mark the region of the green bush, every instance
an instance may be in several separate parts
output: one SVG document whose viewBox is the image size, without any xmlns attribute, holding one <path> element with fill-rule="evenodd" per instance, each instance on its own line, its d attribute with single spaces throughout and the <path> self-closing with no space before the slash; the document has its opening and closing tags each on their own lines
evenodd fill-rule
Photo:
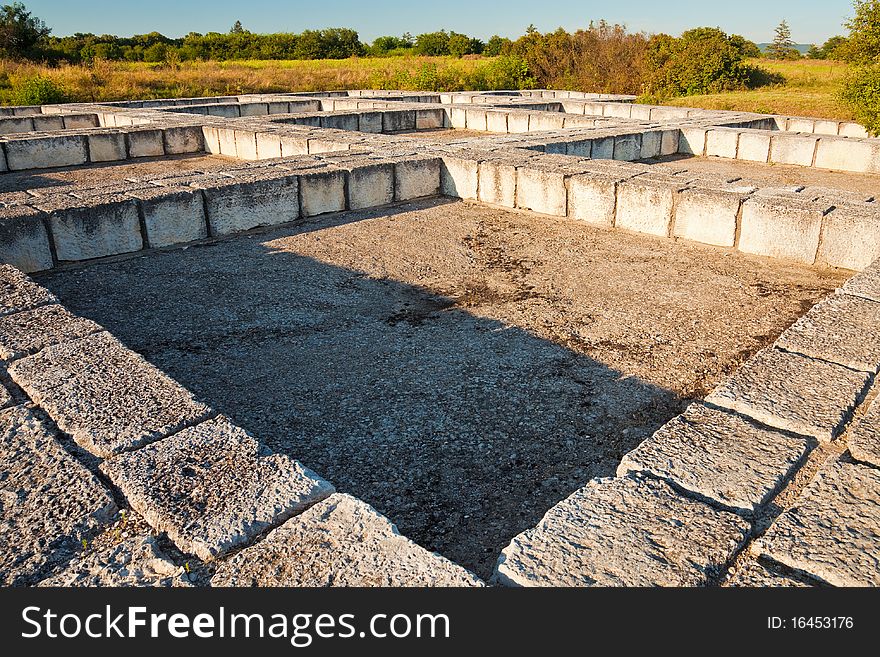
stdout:
<svg viewBox="0 0 880 657">
<path fill-rule="evenodd" d="M 841 94 L 841 99 L 852 111 L 856 120 L 864 126 L 874 136 L 880 136 L 880 63 L 870 66 L 858 67 L 851 70 L 846 79 Z"/>
<path fill-rule="evenodd" d="M 45 77 L 37 75 L 16 82 L 12 84 L 11 102 L 16 105 L 41 105 L 67 102 L 67 96 L 62 87 Z"/>
</svg>

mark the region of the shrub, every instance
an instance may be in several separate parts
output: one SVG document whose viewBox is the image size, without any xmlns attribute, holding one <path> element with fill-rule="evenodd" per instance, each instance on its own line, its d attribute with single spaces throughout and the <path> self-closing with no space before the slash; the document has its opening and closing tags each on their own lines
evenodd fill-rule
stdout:
<svg viewBox="0 0 880 657">
<path fill-rule="evenodd" d="M 13 83 L 11 99 L 14 105 L 39 105 L 63 103 L 67 101 L 67 95 L 61 87 L 46 77 L 36 75 Z"/>
<path fill-rule="evenodd" d="M 855 16 L 845 24 L 850 30 L 850 34 L 841 53 L 846 60 L 854 64 L 862 66 L 868 66 L 880 63 L 880 0 L 854 0 Z"/>
<path fill-rule="evenodd" d="M 874 136 L 880 136 L 880 64 L 854 68 L 848 74 L 841 92 L 841 99 L 852 111 L 856 120 L 864 126 Z"/>
</svg>

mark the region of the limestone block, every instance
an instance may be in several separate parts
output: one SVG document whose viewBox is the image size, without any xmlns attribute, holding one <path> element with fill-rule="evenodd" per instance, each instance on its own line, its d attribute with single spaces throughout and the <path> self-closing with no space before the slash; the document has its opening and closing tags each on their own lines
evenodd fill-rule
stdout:
<svg viewBox="0 0 880 657">
<path fill-rule="evenodd" d="M 815 120 L 807 118 L 792 117 L 788 119 L 787 131 L 791 132 L 806 133 L 812 134 L 814 132 L 815 124 Z"/>
<path fill-rule="evenodd" d="M 560 114 L 545 112 L 532 112 L 529 116 L 529 132 L 550 131 L 559 130 L 563 129 L 564 116 Z"/>
<path fill-rule="evenodd" d="M 133 158 L 144 157 L 159 157 L 165 155 L 164 146 L 164 141 L 162 131 L 158 129 L 141 129 L 131 131 L 126 133 L 128 144 L 128 150 L 129 156 Z"/>
<path fill-rule="evenodd" d="M 429 552 L 398 533 L 397 528 L 370 506 L 348 495 L 334 494 L 270 533 L 265 539 L 221 564 L 211 582 L 213 586 L 364 587 L 407 587 L 441 586 L 450 587 L 480 586 L 481 582 L 468 571 L 440 556 Z"/>
<path fill-rule="evenodd" d="M 308 138 L 304 137 L 285 135 L 282 134 L 280 137 L 282 153 L 283 158 L 299 155 L 305 155 L 309 153 L 308 142 Z"/>
<path fill-rule="evenodd" d="M 737 159 L 756 162 L 764 163 L 768 162 L 770 156 L 771 134 L 755 131 L 742 131 L 739 136 Z"/>
<path fill-rule="evenodd" d="M 479 176 L 478 195 L 481 202 L 513 208 L 516 203 L 516 166 L 511 163 L 490 160 L 479 163 Z"/>
<path fill-rule="evenodd" d="M 44 214 L 28 206 L 8 206 L 0 209 L 0 261 L 14 266 L 27 273 L 52 269 L 53 263 L 48 234 L 44 222 Z"/>
<path fill-rule="evenodd" d="M 840 125 L 839 134 L 840 136 L 847 137 L 864 139 L 869 137 L 867 130 L 859 124 L 845 122 Z"/>
<path fill-rule="evenodd" d="M 529 133 L 529 126 L 530 116 L 528 112 L 522 111 L 510 111 L 508 115 L 507 123 L 508 127 L 508 133 L 517 134 Z"/>
<path fill-rule="evenodd" d="M 362 132 L 371 133 L 382 133 L 382 112 L 362 112 L 364 111 L 358 113 L 358 130 Z"/>
<path fill-rule="evenodd" d="M 673 234 L 677 237 L 718 246 L 733 247 L 735 242 L 738 215 L 744 195 L 719 189 L 692 188 L 682 190 L 676 210 Z"/>
<path fill-rule="evenodd" d="M 50 211 L 49 220 L 58 261 L 78 261 L 136 251 L 143 248 L 137 204 L 134 199 L 125 199 L 117 196 L 99 197 L 70 201 L 70 206 L 54 209 L 53 205 L 47 204 L 40 207 Z"/>
<path fill-rule="evenodd" d="M 678 152 L 682 154 L 689 154 L 699 156 L 704 155 L 705 151 L 707 136 L 707 130 L 704 128 L 682 128 L 680 131 L 679 147 Z"/>
<path fill-rule="evenodd" d="M 708 131 L 706 138 L 706 155 L 730 159 L 736 159 L 739 139 L 739 131 L 735 129 L 716 128 Z"/>
<path fill-rule="evenodd" d="M 129 350 L 107 332 L 100 332 L 80 339 L 67 341 L 47 348 L 37 354 L 15 361 L 9 368 L 10 377 L 38 404 L 47 412 L 61 429 L 71 435 L 78 444 L 97 456 L 107 457 L 115 453 L 138 448 L 205 419 L 210 413 L 209 407 L 195 401 L 191 394 L 135 353 Z"/>
<path fill-rule="evenodd" d="M 498 111 L 487 111 L 486 115 L 487 127 L 487 131 L 495 133 L 501 133 L 506 134 L 508 131 L 508 112 Z"/>
<path fill-rule="evenodd" d="M 842 138 L 833 138 L 827 137 L 819 140 L 817 148 L 815 166 L 817 167 L 843 171 L 862 172 L 880 171 L 880 145 L 866 140 L 862 141 Z"/>
<path fill-rule="evenodd" d="M 743 202 L 739 248 L 743 252 L 766 256 L 792 259 L 811 265 L 816 259 L 824 213 L 819 207 L 796 203 L 789 199 L 775 199 L 771 197 L 754 196 Z"/>
<path fill-rule="evenodd" d="M 32 584 L 45 576 L 44 571 L 81 549 L 81 540 L 90 538 L 101 526 L 109 522 L 117 509 L 112 496 L 96 477 L 70 456 L 49 428 L 24 407 L 18 406 L 0 412 L 0 469 L 3 473 L 0 496 L 0 583 L 4 586 Z"/>
<path fill-rule="evenodd" d="M 641 138 L 640 151 L 637 159 L 647 159 L 659 157 L 661 153 L 663 133 L 662 131 L 648 131 L 641 134 Z"/>
<path fill-rule="evenodd" d="M 359 120 L 357 114 L 332 114 L 321 117 L 321 126 L 325 128 L 353 131 L 358 131 L 359 127 Z"/>
<path fill-rule="evenodd" d="M 17 134 L 31 132 L 35 130 L 33 118 L 29 117 L 10 117 L 0 120 L 0 134 Z"/>
<path fill-rule="evenodd" d="M 502 552 L 496 568 L 496 580 L 508 586 L 696 586 L 705 584 L 745 542 L 750 530 L 748 523 L 735 515 L 677 495 L 667 484 L 655 480 L 625 477 L 595 480 L 552 508 L 536 527 L 516 536 Z"/>
<path fill-rule="evenodd" d="M 468 159 L 444 156 L 441 165 L 441 190 L 444 195 L 457 198 L 476 200 L 478 189 L 478 170 L 479 162 L 474 159 Z"/>
<path fill-rule="evenodd" d="M 591 158 L 593 155 L 593 140 L 589 139 L 580 139 L 573 141 L 566 141 L 566 147 L 565 154 L 570 156 L 584 158 Z"/>
<path fill-rule="evenodd" d="M 880 586 L 880 570 L 877 566 L 880 554 L 877 538 L 880 533 L 880 471 L 863 465 L 832 461 L 825 466 L 792 507 L 776 520 L 764 536 L 753 545 L 752 551 L 833 586 Z"/>
<path fill-rule="evenodd" d="M 100 326 L 90 320 L 74 316 L 62 306 L 57 304 L 51 304 L 9 315 L 0 316 L 0 361 L 7 362 L 35 353 L 47 347 L 67 340 L 80 338 L 102 330 Z"/>
<path fill-rule="evenodd" d="M 383 113 L 383 133 L 413 130 L 416 130 L 416 114 L 415 110 L 388 110 Z"/>
<path fill-rule="evenodd" d="M 101 133 L 88 135 L 89 158 L 91 162 L 102 162 L 122 160 L 127 159 L 128 155 L 126 145 L 125 134 L 121 132 L 117 133 Z"/>
<path fill-rule="evenodd" d="M 84 164 L 87 160 L 86 136 L 82 135 L 60 135 L 58 136 L 37 137 L 22 139 L 10 139 L 5 145 L 8 168 L 13 171 L 18 170 L 72 166 Z"/>
<path fill-rule="evenodd" d="M 345 166 L 348 170 L 348 184 L 347 188 L 349 209 L 354 210 L 376 207 L 392 203 L 394 199 L 394 165 L 390 163 L 378 163 L 350 166 Z"/>
<path fill-rule="evenodd" d="M 869 375 L 833 364 L 769 348 L 756 355 L 714 390 L 706 399 L 707 403 L 731 409 L 744 414 L 769 426 L 793 432 L 827 442 L 838 436 L 866 391 Z"/>
<path fill-rule="evenodd" d="M 856 459 L 876 467 L 880 467 L 880 396 L 872 402 L 864 415 L 856 420 L 850 428 L 848 434 L 847 442 L 851 455 Z"/>
<path fill-rule="evenodd" d="M 838 207 L 827 215 L 824 220 L 824 229 L 818 255 L 818 261 L 831 266 L 857 270 L 863 269 L 880 257 L 880 206 L 874 208 L 875 204 L 867 204 L 863 207 L 839 204 Z"/>
<path fill-rule="evenodd" d="M 98 118 L 96 114 L 66 114 L 62 116 L 64 129 L 86 129 L 98 127 Z"/>
<path fill-rule="evenodd" d="M 49 291 L 35 283 L 17 268 L 8 264 L 0 264 L 0 316 L 34 309 L 49 304 L 58 302 L 57 298 Z"/>
<path fill-rule="evenodd" d="M 130 504 L 156 530 L 165 532 L 180 549 L 206 560 L 215 559 L 233 549 L 244 546 L 261 534 L 333 493 L 333 487 L 290 457 L 272 452 L 243 430 L 221 416 L 185 429 L 160 442 L 104 461 L 101 468 L 126 496 Z"/>
<path fill-rule="evenodd" d="M 673 130 L 662 130 L 661 147 L 660 155 L 663 156 L 677 154 L 679 150 L 679 146 L 681 138 L 680 130 L 677 129 Z"/>
<path fill-rule="evenodd" d="M 880 259 L 869 266 L 863 271 L 849 279 L 841 289 L 845 293 L 880 302 Z"/>
<path fill-rule="evenodd" d="M 344 210 L 346 201 L 345 190 L 345 172 L 337 170 L 324 171 L 311 173 L 300 176 L 299 183 L 300 204 L 301 216 L 306 217 L 327 213 L 336 212 Z"/>
<path fill-rule="evenodd" d="M 235 157 L 242 160 L 253 161 L 259 159 L 257 152 L 257 142 L 256 133 L 252 131 L 234 130 L 235 150 Z"/>
<path fill-rule="evenodd" d="M 634 161 L 640 159 L 641 155 L 641 143 L 642 137 L 639 133 L 629 135 L 620 135 L 615 138 L 614 142 L 613 159 L 621 161 Z"/>
<path fill-rule="evenodd" d="M 299 217 L 298 178 L 294 175 L 264 177 L 256 176 L 228 178 L 217 177 L 192 184 L 203 191 L 210 235 L 226 235 L 240 232 L 263 226 L 269 226 L 294 221 Z"/>
<path fill-rule="evenodd" d="M 452 127 L 456 129 L 465 129 L 466 125 L 466 114 L 467 108 L 463 107 L 452 107 L 450 111 L 449 120 Z M 523 132 L 527 132 L 527 129 Z"/>
<path fill-rule="evenodd" d="M 146 232 L 147 244 L 149 248 L 158 248 L 207 238 L 207 226 L 202 196 L 200 191 L 189 188 L 158 187 L 133 191 L 131 195 L 140 200 Z"/>
<path fill-rule="evenodd" d="M 747 516 L 757 513 L 771 500 L 802 462 L 810 447 L 808 440 L 760 427 L 734 414 L 709 408 L 701 404 L 692 404 L 683 414 L 673 419 L 635 449 L 624 456 L 617 472 L 618 476 L 641 472 L 664 479 L 690 494 Z"/>
<path fill-rule="evenodd" d="M 516 203 L 518 208 L 526 209 L 545 214 L 559 216 L 566 216 L 567 210 L 567 199 L 566 174 L 561 170 L 532 168 L 528 166 L 517 167 L 517 182 Z"/>
<path fill-rule="evenodd" d="M 618 179 L 600 174 L 573 175 L 569 180 L 568 203 L 568 216 L 594 224 L 610 227 L 614 224 L 617 188 Z"/>
<path fill-rule="evenodd" d="M 820 302 L 781 335 L 776 344 L 779 348 L 828 361 L 854 369 L 875 374 L 880 370 L 880 303 L 845 294 L 835 294 Z"/>
<path fill-rule="evenodd" d="M 62 116 L 58 115 L 38 115 L 33 117 L 32 116 L 34 130 L 40 132 L 46 132 L 64 130 L 64 122 Z"/>
<path fill-rule="evenodd" d="M 779 134 L 773 136 L 771 142 L 770 161 L 775 163 L 796 165 L 809 167 L 813 165 L 814 156 L 818 140 L 817 137 L 799 136 L 791 134 Z"/>
<path fill-rule="evenodd" d="M 598 138 L 592 140 L 591 149 L 591 158 L 595 160 L 613 160 L 615 137 L 611 136 L 610 137 Z"/>
<path fill-rule="evenodd" d="M 208 115 L 226 118 L 236 118 L 241 116 L 238 104 L 222 103 L 224 104 L 215 104 L 207 107 L 207 111 Z"/>
<path fill-rule="evenodd" d="M 445 114 L 443 109 L 439 108 L 433 108 L 429 109 L 424 109 L 416 110 L 416 123 L 415 127 L 417 130 L 434 129 L 438 129 L 443 127 Z"/>
<path fill-rule="evenodd" d="M 270 159 L 282 157 L 282 150 L 281 137 L 274 133 L 260 132 L 256 134 L 256 151 L 257 159 Z"/>
<path fill-rule="evenodd" d="M 441 160 L 437 158 L 419 158 L 415 157 L 395 162 L 395 200 L 400 201 L 423 197 L 435 196 L 440 193 L 440 176 Z"/>
<path fill-rule="evenodd" d="M 630 119 L 633 105 L 628 103 L 615 103 L 609 102 L 604 104 L 604 108 L 603 115 L 608 117 L 625 118 Z"/>
<path fill-rule="evenodd" d="M 239 107 L 240 111 L 240 116 L 244 117 L 249 116 L 263 116 L 268 115 L 268 103 L 253 102 L 251 103 L 240 103 Z"/>
<path fill-rule="evenodd" d="M 615 227 L 666 237 L 669 235 L 675 197 L 678 191 L 677 185 L 637 179 L 622 181 L 618 186 Z"/>
<path fill-rule="evenodd" d="M 164 143 L 164 149 L 166 154 L 171 155 L 177 154 L 200 153 L 205 151 L 204 140 L 201 126 L 177 126 L 163 129 Z"/>
</svg>

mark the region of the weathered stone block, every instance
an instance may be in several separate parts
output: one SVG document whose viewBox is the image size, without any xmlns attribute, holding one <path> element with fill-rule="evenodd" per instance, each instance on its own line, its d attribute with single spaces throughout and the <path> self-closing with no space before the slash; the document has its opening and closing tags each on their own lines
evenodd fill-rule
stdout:
<svg viewBox="0 0 880 657">
<path fill-rule="evenodd" d="M 306 217 L 327 213 L 336 212 L 344 210 L 346 201 L 345 190 L 345 172 L 337 170 L 329 170 L 311 173 L 300 176 L 299 183 L 300 205 L 301 216 Z"/>
<path fill-rule="evenodd" d="M 876 143 L 843 138 L 821 138 L 818 143 L 816 154 L 815 167 L 844 171 L 861 172 L 880 171 L 880 148 Z"/>
<path fill-rule="evenodd" d="M 739 134 L 737 159 L 756 162 L 764 163 L 768 162 L 770 155 L 771 135 L 767 133 L 744 131 Z"/>
<path fill-rule="evenodd" d="M 163 129 L 164 145 L 164 150 L 167 155 L 194 153 L 200 153 L 205 151 L 204 138 L 201 126 L 177 126 Z"/>
<path fill-rule="evenodd" d="M 136 201 L 132 199 L 124 200 L 114 196 L 105 198 L 97 197 L 76 201 L 77 205 L 51 210 L 49 219 L 58 261 L 78 261 L 136 251 L 142 249 L 143 245 Z"/>
<path fill-rule="evenodd" d="M 621 182 L 618 186 L 615 227 L 666 237 L 669 235 L 675 197 L 678 190 L 675 185 L 634 179 Z"/>
<path fill-rule="evenodd" d="M 825 466 L 792 507 L 776 520 L 764 536 L 753 545 L 752 551 L 833 586 L 880 586 L 880 569 L 876 566 L 880 560 L 880 546 L 877 539 L 880 533 L 880 471 L 866 466 L 833 461 Z"/>
<path fill-rule="evenodd" d="M 347 188 L 349 209 L 355 210 L 380 206 L 392 203 L 394 199 L 394 165 L 390 163 L 360 164 L 348 167 L 348 184 Z"/>
<path fill-rule="evenodd" d="M 568 203 L 568 215 L 573 218 L 585 221 L 589 223 L 611 227 L 614 223 L 618 180 L 608 176 L 589 174 L 572 176 L 569 180 Z"/>
<path fill-rule="evenodd" d="M 58 299 L 49 291 L 35 283 L 17 268 L 8 264 L 0 264 L 0 316 L 34 309 L 52 303 L 57 303 Z"/>
<path fill-rule="evenodd" d="M 423 197 L 435 196 L 440 193 L 440 172 L 441 160 L 437 158 L 413 158 L 395 162 L 395 200 L 400 201 Z"/>
<path fill-rule="evenodd" d="M 680 135 L 678 152 L 682 154 L 688 154 L 701 156 L 705 154 L 707 129 L 703 128 L 681 128 Z"/>
<path fill-rule="evenodd" d="M 561 170 L 531 168 L 525 165 L 524 167 L 517 167 L 517 184 L 516 201 L 517 207 L 545 214 L 559 216 L 566 216 L 567 210 L 566 174 Z"/>
<path fill-rule="evenodd" d="M 770 155 L 770 161 L 776 163 L 811 167 L 813 164 L 818 138 L 814 137 L 799 136 L 791 134 L 780 134 L 772 136 Z"/>
<path fill-rule="evenodd" d="M 880 302 L 880 260 L 873 263 L 860 273 L 854 276 L 847 281 L 842 288 L 843 292 L 875 301 Z"/>
<path fill-rule="evenodd" d="M 875 467 L 880 467 L 880 398 L 875 398 L 863 416 L 857 419 L 849 429 L 847 442 L 850 452 L 855 459 L 869 464 Z"/>
<path fill-rule="evenodd" d="M 86 136 L 82 135 L 64 135 L 62 136 L 36 137 L 25 139 L 12 139 L 5 144 L 7 164 L 10 170 L 18 170 L 72 166 L 84 164 L 87 160 Z"/>
<path fill-rule="evenodd" d="M 821 208 L 800 203 L 794 203 L 787 199 L 778 199 L 754 196 L 743 203 L 739 249 L 743 252 L 773 257 L 788 258 L 812 265 L 816 258 L 823 219 L 825 213 Z"/>
<path fill-rule="evenodd" d="M 693 404 L 682 414 L 669 422 L 634 450 L 625 455 L 617 471 L 618 476 L 642 472 L 664 479 L 695 496 L 748 516 L 758 512 L 771 500 L 801 463 L 809 450 L 808 440 L 760 427 L 734 414 L 712 409 L 700 404 Z"/>
<path fill-rule="evenodd" d="M 88 135 L 89 160 L 92 162 L 102 162 L 122 160 L 127 159 L 128 155 L 126 146 L 125 133 L 108 133 L 92 134 Z"/>
<path fill-rule="evenodd" d="M 38 115 L 33 117 L 32 117 L 34 129 L 36 131 L 46 132 L 64 130 L 64 123 L 63 118 L 59 115 Z"/>
<path fill-rule="evenodd" d="M 226 235 L 240 232 L 263 226 L 270 226 L 296 220 L 299 216 L 298 178 L 294 175 L 272 177 L 256 176 L 252 178 L 215 178 L 192 184 L 203 191 L 210 235 Z"/>
<path fill-rule="evenodd" d="M 282 157 L 282 152 L 281 137 L 274 133 L 260 132 L 256 134 L 256 159 L 273 159 Z"/>
<path fill-rule="evenodd" d="M 694 188 L 682 190 L 675 213 L 674 236 L 717 246 L 733 247 L 735 242 L 738 215 L 743 199 L 742 195 L 718 189 Z"/>
<path fill-rule="evenodd" d="M 126 348 L 108 333 L 101 332 L 76 340 L 67 341 L 47 348 L 37 354 L 15 361 L 9 368 L 10 375 L 52 418 L 62 430 L 70 434 L 78 444 L 97 456 L 106 457 L 165 437 L 189 425 L 202 421 L 211 413 L 208 407 L 195 401 L 191 394 L 135 353 Z"/>
<path fill-rule="evenodd" d="M 152 189 L 145 189 L 132 192 L 132 196 L 140 200 L 146 232 L 147 246 L 151 248 L 158 248 L 207 238 L 207 225 L 201 192 L 190 188 L 157 187 Z"/>
<path fill-rule="evenodd" d="M 641 155 L 641 143 L 642 137 L 639 133 L 629 135 L 620 135 L 615 138 L 614 142 L 613 159 L 621 161 L 634 161 L 640 159 Z"/>
<path fill-rule="evenodd" d="M 479 164 L 478 160 L 459 158 L 444 155 L 441 166 L 441 190 L 444 195 L 457 198 L 476 200 L 478 189 L 478 170 Z"/>
<path fill-rule="evenodd" d="M 486 115 L 487 127 L 487 131 L 497 133 L 501 133 L 506 134 L 508 131 L 508 113 L 501 111 L 487 111 Z"/>
<path fill-rule="evenodd" d="M 164 146 L 164 141 L 162 131 L 158 129 L 142 129 L 128 132 L 126 135 L 128 143 L 128 148 L 129 156 L 133 158 L 146 157 L 157 157 L 165 155 Z"/>
<path fill-rule="evenodd" d="M 529 133 L 529 124 L 530 116 L 528 112 L 522 111 L 510 111 L 508 115 L 507 123 L 508 127 L 508 133 L 517 134 Z"/>
<path fill-rule="evenodd" d="M 416 130 L 438 129 L 443 127 L 444 121 L 444 110 L 440 108 L 433 108 L 429 109 L 424 109 L 416 110 Z"/>
<path fill-rule="evenodd" d="M 503 550 L 496 569 L 496 578 L 502 584 L 515 586 L 703 586 L 744 543 L 750 531 L 749 524 L 734 514 L 716 510 L 705 504 L 679 496 L 666 484 L 654 479 L 628 478 L 596 479 L 551 509 L 537 526 L 519 535 Z"/>
<path fill-rule="evenodd" d="M 880 257 L 880 205 L 873 203 L 861 207 L 844 204 L 840 204 L 824 217 L 824 228 L 817 259 L 821 263 L 836 267 L 858 270 L 863 269 Z"/>
<path fill-rule="evenodd" d="M 739 139 L 739 131 L 732 129 L 717 128 L 708 131 L 706 138 L 706 155 L 730 159 L 736 159 Z"/>
<path fill-rule="evenodd" d="M 359 127 L 359 122 L 357 114 L 334 114 L 321 116 L 321 126 L 325 128 L 353 131 L 357 131 Z"/>
<path fill-rule="evenodd" d="M 396 132 L 412 130 L 416 130 L 416 114 L 415 110 L 388 110 L 383 113 L 383 133 Z"/>
<path fill-rule="evenodd" d="M 62 562 L 81 548 L 80 540 L 89 538 L 103 525 L 110 521 L 117 509 L 112 496 L 97 478 L 69 455 L 48 427 L 23 406 L 17 406 L 0 413 L 0 469 L 3 473 L 0 522 L 0 583 L 5 586 L 33 584 L 46 575 L 45 571 L 55 563 Z"/>
<path fill-rule="evenodd" d="M 99 126 L 97 114 L 66 114 L 62 116 L 64 129 L 85 129 L 94 128 Z"/>
<path fill-rule="evenodd" d="M 240 116 L 244 117 L 251 116 L 263 116 L 268 115 L 268 103 L 252 102 L 250 103 L 240 103 L 239 108 L 240 112 Z"/>
<path fill-rule="evenodd" d="M 48 235 L 44 222 L 44 214 L 28 206 L 10 206 L 0 209 L 0 261 L 14 266 L 25 272 L 36 272 L 52 268 L 53 262 Z"/>
<path fill-rule="evenodd" d="M 442 586 L 449 587 L 478 586 L 482 583 L 469 572 L 438 555 L 429 552 L 399 534 L 395 526 L 368 505 L 348 495 L 335 494 L 274 530 L 263 541 L 241 552 L 220 566 L 211 582 L 213 586 L 364 587 Z"/>
<path fill-rule="evenodd" d="M 381 112 L 359 112 L 358 119 L 359 119 L 358 128 L 359 131 L 369 133 L 381 133 L 383 121 Z"/>
<path fill-rule="evenodd" d="M 309 153 L 308 142 L 308 137 L 302 136 L 281 135 L 280 138 L 283 157 L 289 157 L 297 155 L 305 155 Z"/>
<path fill-rule="evenodd" d="M 80 338 L 102 330 L 100 326 L 90 320 L 74 316 L 62 306 L 57 304 L 52 304 L 9 315 L 0 316 L 0 361 L 8 362 L 37 352 L 47 347 L 67 340 Z"/>
<path fill-rule="evenodd" d="M 484 161 L 479 164 L 479 184 L 478 191 L 479 201 L 513 208 L 516 203 L 516 165 L 497 161 Z"/>
<path fill-rule="evenodd" d="M 124 493 L 132 507 L 156 529 L 165 532 L 180 549 L 207 560 L 216 558 L 235 548 L 244 546 L 263 532 L 283 522 L 334 492 L 332 486 L 288 456 L 273 453 L 243 430 L 221 416 L 183 430 L 157 444 L 111 458 L 102 464 L 102 469 Z"/>
<path fill-rule="evenodd" d="M 864 394 L 870 379 L 869 375 L 830 363 L 770 348 L 760 352 L 732 375 L 706 398 L 707 403 L 735 410 L 770 426 L 827 441 L 834 439 L 841 431 Z"/>
</svg>

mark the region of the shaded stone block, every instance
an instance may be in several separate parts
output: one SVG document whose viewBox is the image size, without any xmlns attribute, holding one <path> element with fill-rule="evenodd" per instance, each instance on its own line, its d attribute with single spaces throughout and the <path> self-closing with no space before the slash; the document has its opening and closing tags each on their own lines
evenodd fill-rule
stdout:
<svg viewBox="0 0 880 657">
<path fill-rule="evenodd" d="M 37 137 L 25 139 L 12 139 L 6 142 L 5 146 L 7 165 L 10 170 L 20 170 L 81 165 L 87 162 L 86 136 L 82 135 L 63 135 L 61 136 Z"/>
<path fill-rule="evenodd" d="M 227 235 L 252 229 L 257 227 L 274 225 L 296 220 L 299 216 L 298 179 L 294 174 L 267 177 L 261 176 L 227 178 L 217 177 L 199 182 L 193 182 L 193 186 L 203 191 L 210 235 Z"/>
<path fill-rule="evenodd" d="M 90 320 L 73 315 L 62 306 L 57 304 L 52 304 L 25 311 L 0 317 L 0 361 L 11 361 L 37 352 L 51 345 L 71 339 L 76 339 L 103 330 L 100 326 Z"/>
<path fill-rule="evenodd" d="M 39 206 L 50 212 L 49 219 L 58 261 L 78 261 L 136 251 L 143 248 L 137 204 L 134 199 L 125 199 L 117 196 L 99 197 L 86 199 L 65 201 L 58 207 L 51 203 Z"/>
<path fill-rule="evenodd" d="M 24 204 L 0 208 L 0 261 L 12 265 L 25 272 L 34 272 L 52 269 L 53 261 L 49 238 L 44 221 L 45 214 Z"/>
</svg>

